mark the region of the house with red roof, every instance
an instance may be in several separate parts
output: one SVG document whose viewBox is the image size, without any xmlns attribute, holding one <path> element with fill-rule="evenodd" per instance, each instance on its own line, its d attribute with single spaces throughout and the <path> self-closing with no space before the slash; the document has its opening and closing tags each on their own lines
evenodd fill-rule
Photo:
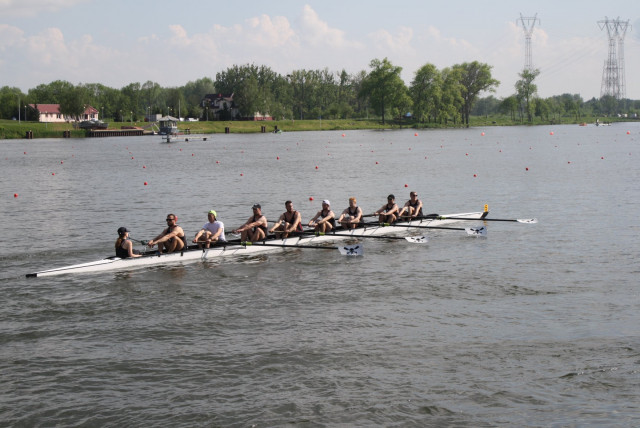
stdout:
<svg viewBox="0 0 640 428">
<path fill-rule="evenodd" d="M 60 111 L 60 104 L 29 104 L 30 108 L 38 112 L 39 122 L 71 122 L 75 121 L 75 118 L 64 116 Z M 86 106 L 82 116 L 77 119 L 81 121 L 84 120 L 99 119 L 99 111 L 91 106 Z"/>
</svg>

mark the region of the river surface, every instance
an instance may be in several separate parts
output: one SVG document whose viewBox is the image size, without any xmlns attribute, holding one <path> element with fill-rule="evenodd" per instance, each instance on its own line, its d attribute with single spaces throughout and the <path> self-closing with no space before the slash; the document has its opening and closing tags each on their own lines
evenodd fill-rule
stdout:
<svg viewBox="0 0 640 428">
<path fill-rule="evenodd" d="M 485 427 L 500 426 L 640 426 L 640 224 L 640 123 L 609 126 L 497 127 L 456 130 L 343 131 L 244 135 L 214 135 L 206 141 L 162 143 L 159 137 L 0 141 L 2 241 L 0 248 L 0 426 L 37 427 L 68 426 L 240 427 L 427 426 Z M 174 212 L 188 235 L 193 235 L 206 221 L 206 212 L 213 208 L 229 230 L 245 222 L 257 201 L 270 221 L 278 218 L 289 198 L 307 223 L 327 198 L 338 213 L 354 195 L 367 214 L 382 206 L 391 192 L 404 204 L 411 189 L 417 191 L 429 214 L 479 211 L 488 203 L 491 219 L 537 218 L 539 223 L 487 222 L 488 237 L 479 239 L 460 231 L 428 230 L 428 245 L 392 240 L 366 239 L 364 257 L 345 257 L 335 250 L 295 249 L 254 257 L 197 262 L 127 271 L 26 279 L 26 273 L 112 256 L 117 227 L 127 226 L 135 239 L 151 239 L 165 227 L 165 215 Z"/>
</svg>

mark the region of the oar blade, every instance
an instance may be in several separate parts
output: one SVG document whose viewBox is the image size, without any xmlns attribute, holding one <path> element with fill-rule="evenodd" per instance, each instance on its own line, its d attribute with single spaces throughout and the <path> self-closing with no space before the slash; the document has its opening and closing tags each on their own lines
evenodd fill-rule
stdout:
<svg viewBox="0 0 640 428">
<path fill-rule="evenodd" d="M 533 218 L 531 219 L 517 219 L 517 222 L 522 223 L 527 223 L 531 224 L 538 223 L 538 219 L 537 218 Z"/>
<path fill-rule="evenodd" d="M 428 237 L 426 236 L 414 236 L 412 237 L 405 237 L 405 238 L 408 242 L 420 244 L 424 244 L 428 243 Z"/>
<path fill-rule="evenodd" d="M 486 236 L 487 234 L 487 228 L 484 226 L 478 226 L 476 227 L 469 227 L 465 228 L 465 232 L 466 231 L 468 235 L 477 236 Z"/>
<path fill-rule="evenodd" d="M 360 243 L 356 245 L 351 245 L 339 246 L 338 249 L 342 255 L 349 256 L 362 256 L 363 254 L 363 247 Z"/>
</svg>

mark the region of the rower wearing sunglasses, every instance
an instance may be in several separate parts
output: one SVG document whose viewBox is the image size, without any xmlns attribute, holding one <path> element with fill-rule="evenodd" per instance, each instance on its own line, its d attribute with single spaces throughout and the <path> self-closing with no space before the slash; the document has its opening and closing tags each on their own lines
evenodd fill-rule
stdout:
<svg viewBox="0 0 640 428">
<path fill-rule="evenodd" d="M 168 214 L 166 220 L 167 224 L 167 228 L 165 228 L 161 234 L 148 242 L 148 246 L 152 247 L 157 244 L 159 253 L 169 253 L 182 250 L 185 245 L 184 241 L 185 237 L 183 229 L 176 224 L 178 217 L 173 214 Z"/>
</svg>

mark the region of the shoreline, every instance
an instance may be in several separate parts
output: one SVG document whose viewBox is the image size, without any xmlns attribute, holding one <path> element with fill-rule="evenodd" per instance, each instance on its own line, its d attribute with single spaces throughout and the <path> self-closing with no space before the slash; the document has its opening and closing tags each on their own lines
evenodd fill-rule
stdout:
<svg viewBox="0 0 640 428">
<path fill-rule="evenodd" d="M 216 134 L 227 133 L 271 133 L 277 130 L 284 132 L 324 131 L 338 131 L 372 129 L 383 130 L 406 129 L 424 130 L 435 129 L 458 129 L 468 127 L 464 125 L 450 123 L 446 125 L 429 123 L 388 121 L 383 125 L 380 120 L 354 119 L 326 120 L 294 120 L 288 119 L 277 121 L 223 121 L 179 122 L 179 128 L 181 132 L 188 129 L 191 134 Z M 18 122 L 11 120 L 0 120 L 0 140 L 42 138 L 87 138 L 86 130 L 74 129 L 71 123 Z M 519 122 L 503 117 L 471 117 L 469 128 L 504 126 L 579 125 L 583 123 L 594 127 L 597 118 L 601 124 L 623 122 L 638 122 L 638 119 L 628 118 L 610 118 L 590 117 L 577 120 L 566 118 L 555 121 L 536 121 L 532 123 Z M 128 127 L 134 126 L 142 128 L 150 127 L 147 122 L 116 122 L 110 124 L 109 129 L 118 130 Z M 143 135 L 152 135 L 149 131 Z"/>
</svg>

